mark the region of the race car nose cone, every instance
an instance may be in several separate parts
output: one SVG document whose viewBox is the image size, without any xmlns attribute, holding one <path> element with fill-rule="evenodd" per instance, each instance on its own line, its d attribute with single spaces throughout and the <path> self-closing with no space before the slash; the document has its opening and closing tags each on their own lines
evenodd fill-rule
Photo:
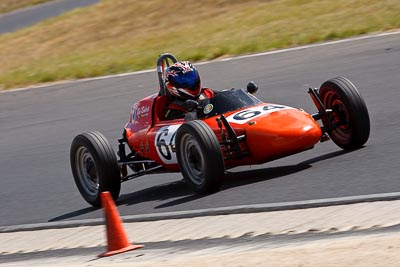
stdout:
<svg viewBox="0 0 400 267">
<path fill-rule="evenodd" d="M 322 131 L 318 123 L 306 112 L 296 109 L 289 109 L 276 112 L 258 118 L 257 123 L 250 126 L 246 129 L 246 139 L 254 159 L 258 162 L 264 162 L 269 160 L 267 159 L 277 158 L 312 148 L 321 138 L 322 134 Z"/>
</svg>

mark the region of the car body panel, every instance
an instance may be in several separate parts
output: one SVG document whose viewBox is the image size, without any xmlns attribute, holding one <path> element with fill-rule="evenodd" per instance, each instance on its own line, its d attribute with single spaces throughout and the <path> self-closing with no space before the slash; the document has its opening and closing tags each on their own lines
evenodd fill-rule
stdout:
<svg viewBox="0 0 400 267">
<path fill-rule="evenodd" d="M 239 144 L 240 150 L 248 152 L 239 158 L 230 158 L 225 147 L 221 145 L 222 151 L 226 159 L 225 163 L 228 168 L 235 167 L 240 165 L 259 164 L 305 150 L 312 148 L 321 138 L 322 134 L 321 128 L 311 115 L 299 109 L 281 105 L 260 102 L 258 104 L 225 113 L 224 115 L 237 136 L 245 135 L 245 141 Z M 179 171 L 175 148 L 175 138 L 177 130 L 185 121 L 184 119 L 168 120 L 163 119 L 164 108 L 166 101 L 166 96 L 151 95 L 134 104 L 131 108 L 131 113 L 129 121 L 125 126 L 127 140 L 131 150 L 137 152 L 140 156 L 154 161 L 170 171 Z M 219 126 L 217 120 L 221 116 L 219 115 L 201 118 L 214 132 L 219 142 L 223 144 L 223 135 L 227 136 L 229 132 L 224 128 Z"/>
</svg>

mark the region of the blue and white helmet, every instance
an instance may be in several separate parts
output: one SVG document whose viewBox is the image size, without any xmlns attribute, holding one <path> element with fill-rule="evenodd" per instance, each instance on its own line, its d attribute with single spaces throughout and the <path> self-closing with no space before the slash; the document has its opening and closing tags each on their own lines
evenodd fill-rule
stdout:
<svg viewBox="0 0 400 267">
<path fill-rule="evenodd" d="M 166 69 L 165 78 L 165 84 L 167 89 L 171 95 L 179 98 L 192 99 L 196 99 L 201 93 L 201 82 L 199 74 L 196 68 L 188 61 L 181 62 L 177 62 L 170 66 Z"/>
</svg>

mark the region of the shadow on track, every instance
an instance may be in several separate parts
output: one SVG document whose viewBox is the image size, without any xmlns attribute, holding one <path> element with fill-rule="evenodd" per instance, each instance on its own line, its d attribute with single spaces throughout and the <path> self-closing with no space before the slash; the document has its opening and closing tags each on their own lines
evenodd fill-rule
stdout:
<svg viewBox="0 0 400 267">
<path fill-rule="evenodd" d="M 349 153 L 350 151 L 341 150 L 333 152 L 327 154 L 312 158 L 294 165 L 267 168 L 234 172 L 227 172 L 221 191 L 228 190 L 232 188 L 274 179 L 282 177 L 308 169 L 315 163 L 342 155 Z M 155 209 L 159 209 L 178 205 L 208 196 L 200 195 L 196 195 L 186 187 L 183 181 L 179 181 L 168 185 L 167 193 L 164 188 L 157 187 L 156 191 L 152 191 L 155 187 L 123 196 L 125 204 L 131 205 L 142 201 L 140 200 L 151 201 L 158 201 L 172 198 L 176 198 L 174 200 L 164 203 L 155 207 Z M 142 195 L 142 193 L 146 193 L 149 189 L 150 196 L 146 194 Z"/>
<path fill-rule="evenodd" d="M 310 165 L 291 165 L 287 166 L 268 168 L 254 170 L 250 170 L 235 172 L 227 172 L 221 191 L 229 190 L 231 188 L 237 187 L 241 186 L 278 178 L 294 173 L 301 171 L 310 167 Z M 178 205 L 195 200 L 200 198 L 207 197 L 207 195 L 193 195 L 192 191 L 186 189 L 190 195 L 182 196 L 181 198 L 170 201 L 162 204 L 155 207 L 155 209 L 170 207 Z M 174 198 L 178 197 L 175 194 Z M 183 182 L 181 183 L 185 186 Z"/>
<path fill-rule="evenodd" d="M 354 151 L 356 150 L 340 150 L 333 152 L 316 157 L 306 160 L 298 164 L 299 165 L 305 164 L 307 165 L 311 165 L 318 162 L 332 158 L 349 153 Z M 363 147 L 361 149 L 365 147 L 363 145 Z"/>
<path fill-rule="evenodd" d="M 85 214 L 89 213 L 98 209 L 99 208 L 90 207 L 88 207 L 86 208 L 71 212 L 58 216 L 54 218 L 49 219 L 48 222 L 52 222 L 59 221 L 72 218 Z"/>
<path fill-rule="evenodd" d="M 158 201 L 156 202 L 167 200 L 173 198 L 188 198 L 187 202 L 188 202 L 199 198 L 203 196 L 194 195 L 192 191 L 186 186 L 183 180 L 173 182 L 151 187 L 149 188 L 127 194 L 121 196 L 118 201 L 118 205 L 134 205 L 140 203 Z"/>
<path fill-rule="evenodd" d="M 208 196 L 194 194 L 185 184 L 183 180 L 162 184 L 120 196 L 116 204 L 119 206 L 124 205 L 128 206 L 146 202 L 158 202 L 173 199 L 175 200 L 168 201 L 154 207 L 155 210 L 170 207 L 190 202 Z M 224 183 L 221 189 L 223 191 L 233 188 L 278 178 L 305 170 L 312 167 L 312 164 L 325 160 L 349 153 L 350 151 L 340 150 L 306 160 L 295 165 L 290 165 L 284 166 L 234 172 L 227 172 Z M 89 207 L 58 216 L 49 220 L 49 222 L 59 221 L 76 217 L 97 210 L 97 208 Z"/>
</svg>

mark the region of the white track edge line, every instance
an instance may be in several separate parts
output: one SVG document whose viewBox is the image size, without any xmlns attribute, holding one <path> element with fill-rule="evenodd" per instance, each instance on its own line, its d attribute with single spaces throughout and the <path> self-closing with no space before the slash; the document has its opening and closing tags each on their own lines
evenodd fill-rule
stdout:
<svg viewBox="0 0 400 267">
<path fill-rule="evenodd" d="M 324 42 L 301 46 L 284 49 L 269 51 L 258 53 L 225 58 L 195 63 L 195 65 L 204 65 L 212 63 L 223 62 L 229 61 L 270 55 L 283 53 L 324 46 L 362 40 L 382 37 L 400 34 L 400 31 L 391 31 L 387 32 L 375 34 L 365 35 L 339 40 Z M 114 78 L 136 75 L 154 72 L 157 70 L 155 69 L 147 69 L 149 70 L 144 70 L 124 73 L 97 77 L 61 81 L 43 84 L 41 85 L 34 85 L 26 87 L 18 88 L 7 90 L 0 90 L 0 94 L 5 93 L 10 93 L 27 90 L 34 89 L 45 88 L 57 85 L 64 84 L 83 82 L 87 82 L 100 80 Z"/>
</svg>

